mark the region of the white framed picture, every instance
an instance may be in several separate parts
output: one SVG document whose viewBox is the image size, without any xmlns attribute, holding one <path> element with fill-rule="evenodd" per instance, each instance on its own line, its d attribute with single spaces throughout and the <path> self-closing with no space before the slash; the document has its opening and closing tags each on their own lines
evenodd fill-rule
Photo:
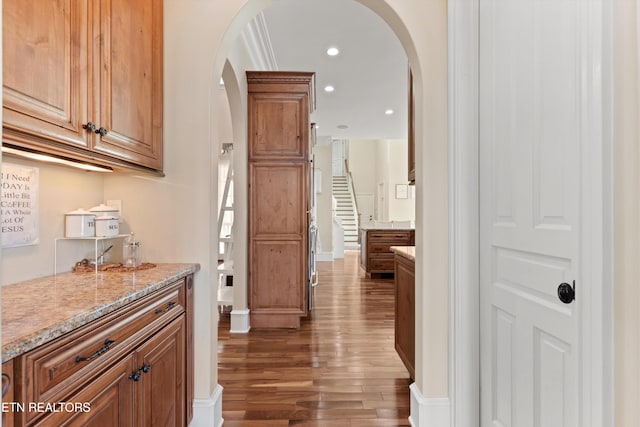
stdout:
<svg viewBox="0 0 640 427">
<path fill-rule="evenodd" d="M 27 167 L 4 162 L 1 169 L 2 179 L 1 208 L 2 213 L 1 236 L 2 247 L 6 248 L 39 244 L 38 200 L 39 196 L 39 169 L 34 167 Z"/>
<path fill-rule="evenodd" d="M 408 185 L 406 184 L 396 184 L 395 189 L 395 195 L 396 199 L 407 199 L 408 197 Z"/>
</svg>

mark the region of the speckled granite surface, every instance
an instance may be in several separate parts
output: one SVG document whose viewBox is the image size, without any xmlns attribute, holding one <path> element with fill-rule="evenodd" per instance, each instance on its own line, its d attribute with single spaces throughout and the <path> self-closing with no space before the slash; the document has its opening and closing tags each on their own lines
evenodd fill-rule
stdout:
<svg viewBox="0 0 640 427">
<path fill-rule="evenodd" d="M 2 293 L 2 363 L 54 339 L 85 324 L 168 285 L 200 269 L 198 264 L 158 264 L 154 269 L 125 273 L 110 272 L 66 273 L 40 278 L 5 286 L 0 289 Z"/>
<path fill-rule="evenodd" d="M 393 246 L 389 249 L 393 252 L 410 260 L 415 262 L 415 246 Z"/>
</svg>

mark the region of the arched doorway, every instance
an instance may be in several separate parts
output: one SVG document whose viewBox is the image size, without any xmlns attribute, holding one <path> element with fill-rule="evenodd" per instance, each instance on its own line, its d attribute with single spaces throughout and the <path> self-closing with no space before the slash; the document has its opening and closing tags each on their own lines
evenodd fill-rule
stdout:
<svg viewBox="0 0 640 427">
<path fill-rule="evenodd" d="M 403 0 L 372 2 L 362 0 L 362 4 L 370 8 L 389 24 L 404 47 L 414 72 L 416 111 L 416 182 L 416 242 L 418 246 L 416 276 L 417 283 L 428 283 L 428 288 L 420 287 L 416 297 L 425 314 L 417 319 L 417 327 L 422 333 L 416 337 L 417 360 L 427 359 L 429 363 L 417 363 L 416 386 L 423 396 L 449 399 L 449 304 L 448 221 L 447 74 L 447 5 L 440 2 L 429 2 L 422 4 Z M 197 182 L 204 187 L 198 193 L 208 199 L 209 224 L 216 224 L 216 181 L 210 171 L 218 169 L 213 154 L 218 152 L 217 142 L 212 140 L 210 129 L 216 126 L 215 118 L 211 118 L 210 107 L 216 95 L 211 89 L 217 85 L 235 39 L 252 17 L 271 3 L 265 0 L 210 2 L 167 0 L 165 4 L 166 72 L 166 77 L 174 86 L 166 93 L 167 112 L 176 118 L 166 129 L 167 139 L 179 139 L 183 145 L 170 150 L 169 155 L 192 164 L 185 181 Z M 195 361 L 199 374 L 196 379 L 196 413 L 206 419 L 216 413 L 216 337 L 215 324 L 217 316 L 215 297 L 208 284 L 202 283 L 195 289 L 201 293 L 196 304 L 196 348 Z M 217 238 L 208 237 L 208 242 L 198 236 L 197 246 L 209 252 L 208 275 L 217 258 Z M 243 82 L 239 80 L 240 93 L 244 92 Z M 429 213 L 425 207 L 425 200 L 429 200 Z M 442 411 L 449 412 L 449 406 L 444 405 Z M 429 63 L 429 70 L 423 69 L 424 63 Z"/>
</svg>

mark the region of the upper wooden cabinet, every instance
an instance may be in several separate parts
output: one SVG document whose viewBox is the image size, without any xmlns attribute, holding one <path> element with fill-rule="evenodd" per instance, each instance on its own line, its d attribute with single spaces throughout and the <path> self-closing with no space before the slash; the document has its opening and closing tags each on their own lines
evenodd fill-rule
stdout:
<svg viewBox="0 0 640 427">
<path fill-rule="evenodd" d="M 4 141 L 20 147 L 115 166 L 138 166 L 157 171 L 162 171 L 163 57 L 162 2 L 150 0 L 102 0 L 98 1 L 64 0 L 45 2 L 18 0 L 4 0 L 3 5 L 3 113 Z"/>
</svg>

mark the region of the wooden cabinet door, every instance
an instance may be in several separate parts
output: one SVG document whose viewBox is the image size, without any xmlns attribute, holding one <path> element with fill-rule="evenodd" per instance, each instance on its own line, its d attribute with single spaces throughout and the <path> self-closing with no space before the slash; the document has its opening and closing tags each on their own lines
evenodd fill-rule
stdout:
<svg viewBox="0 0 640 427">
<path fill-rule="evenodd" d="M 249 161 L 256 160 L 287 159 L 307 161 L 309 153 L 309 120 L 308 95 L 304 93 L 265 93 L 259 92 L 249 94 Z"/>
<path fill-rule="evenodd" d="M 261 163 L 251 163 L 249 167 L 250 203 L 249 215 L 250 221 L 249 226 L 250 244 L 249 251 L 250 267 L 249 287 L 252 326 L 277 327 L 298 327 L 300 317 L 306 314 L 307 254 L 308 225 L 307 214 L 308 204 L 307 163 Z"/>
<path fill-rule="evenodd" d="M 93 56 L 94 67 L 92 91 L 96 92 L 92 106 L 97 124 L 106 130 L 108 134 L 97 137 L 92 149 L 137 164 L 158 170 L 162 170 L 163 125 L 163 14 L 161 1 L 147 0 L 100 0 L 93 9 L 94 26 L 93 43 L 97 54 Z"/>
<path fill-rule="evenodd" d="M 395 282 L 396 286 L 395 299 L 395 347 L 397 352 L 407 369 L 411 378 L 415 378 L 415 263 L 408 260 L 401 256 L 395 255 Z"/>
<path fill-rule="evenodd" d="M 120 427 L 126 427 L 134 425 L 134 388 L 135 382 L 129 377 L 134 370 L 134 359 L 132 355 L 119 361 L 78 393 L 65 401 L 67 403 L 63 410 L 53 413 L 37 422 L 36 426 L 50 426 L 61 427 L 68 426 L 101 427 L 107 426 Z"/>
<path fill-rule="evenodd" d="M 137 384 L 135 409 L 137 421 L 136 425 L 140 427 L 177 426 L 186 426 L 186 410 L 185 406 L 186 392 L 185 346 L 185 316 L 181 315 L 139 347 L 136 353 L 137 369 L 141 369 L 141 375 Z"/>
<path fill-rule="evenodd" d="M 50 141 L 78 147 L 87 147 L 92 133 L 82 128 L 87 115 L 87 74 L 89 49 L 86 42 L 88 29 L 87 2 L 75 0 L 31 1 L 19 0 L 3 0 L 3 140 L 17 145 L 38 146 L 48 145 Z"/>
<path fill-rule="evenodd" d="M 2 364 L 2 402 L 11 406 L 11 402 L 16 402 L 14 388 L 14 366 L 13 359 L 12 359 Z M 1 426 L 12 426 L 14 423 L 14 416 L 12 408 L 6 411 L 3 409 L 1 419 L 2 421 Z"/>
</svg>

